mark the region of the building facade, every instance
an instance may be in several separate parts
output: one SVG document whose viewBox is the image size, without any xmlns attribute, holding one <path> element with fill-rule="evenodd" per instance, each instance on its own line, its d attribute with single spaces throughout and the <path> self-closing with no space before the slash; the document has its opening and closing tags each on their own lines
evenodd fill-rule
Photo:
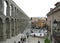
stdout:
<svg viewBox="0 0 60 43">
<path fill-rule="evenodd" d="M 42 18 L 38 20 L 38 27 L 42 28 L 40 29 L 46 28 L 44 27 L 46 24 L 46 18 L 42 17 Z"/>
<path fill-rule="evenodd" d="M 45 17 L 39 18 L 41 17 L 32 17 L 31 24 L 33 28 L 40 29 L 41 27 L 41 29 L 45 26 L 46 22 L 46 18 Z"/>
<path fill-rule="evenodd" d="M 10 0 L 0 0 L 0 43 L 5 42 L 3 43 L 7 42 L 6 43 L 12 43 L 14 42 L 9 42 L 14 40 L 10 40 L 12 37 L 16 37 L 19 33 L 22 33 L 28 24 L 29 20 L 29 17 L 22 11 L 24 10 L 22 10 L 18 7 L 14 1 Z M 6 42 L 8 39 L 11 41 Z"/>
<path fill-rule="evenodd" d="M 31 26 L 32 28 L 36 28 L 39 18 L 40 17 L 31 17 Z"/>
<path fill-rule="evenodd" d="M 60 2 L 58 2 L 55 4 L 55 8 L 51 9 L 50 12 L 48 12 L 48 14 L 47 14 L 47 23 L 49 27 L 49 29 L 51 32 L 50 34 L 51 36 L 50 36 L 50 39 L 51 39 L 52 43 L 60 43 Z M 55 25 L 54 23 L 56 23 Z M 57 24 L 57 25 L 56 24 Z M 56 25 L 56 26 L 55 26 Z"/>
</svg>

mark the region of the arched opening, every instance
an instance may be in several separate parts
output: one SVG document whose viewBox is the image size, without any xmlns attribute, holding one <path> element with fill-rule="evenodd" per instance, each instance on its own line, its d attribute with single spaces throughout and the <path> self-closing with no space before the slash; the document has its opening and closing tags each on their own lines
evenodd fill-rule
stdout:
<svg viewBox="0 0 60 43">
<path fill-rule="evenodd" d="M 13 5 L 10 5 L 10 16 L 12 16 L 13 12 Z"/>
<path fill-rule="evenodd" d="M 16 16 L 16 6 L 15 8 L 15 18 Z"/>
<path fill-rule="evenodd" d="M 15 33 L 17 36 L 17 23 L 15 18 Z"/>
<path fill-rule="evenodd" d="M 3 23 L 1 17 L 0 20 L 0 41 L 3 41 Z"/>
<path fill-rule="evenodd" d="M 7 11 L 8 2 L 6 1 L 4 1 L 4 14 L 6 17 Z"/>
<path fill-rule="evenodd" d="M 11 20 L 11 28 L 12 36 L 14 36 L 14 22 L 12 18 Z"/>
<path fill-rule="evenodd" d="M 12 5 L 10 5 L 10 17 L 12 14 Z"/>
<path fill-rule="evenodd" d="M 6 34 L 7 38 L 10 38 L 10 25 L 9 18 L 6 18 L 5 22 L 6 24 Z"/>
</svg>

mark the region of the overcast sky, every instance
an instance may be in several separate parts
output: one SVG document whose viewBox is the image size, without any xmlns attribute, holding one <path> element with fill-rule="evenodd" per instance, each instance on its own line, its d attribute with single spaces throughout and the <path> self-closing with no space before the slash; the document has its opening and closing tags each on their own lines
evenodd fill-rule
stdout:
<svg viewBox="0 0 60 43">
<path fill-rule="evenodd" d="M 46 15 L 50 10 L 50 8 L 54 8 L 55 7 L 54 4 L 59 1 L 60 1 L 60 0 L 13 0 L 25 13 L 30 17 L 46 17 Z"/>
</svg>

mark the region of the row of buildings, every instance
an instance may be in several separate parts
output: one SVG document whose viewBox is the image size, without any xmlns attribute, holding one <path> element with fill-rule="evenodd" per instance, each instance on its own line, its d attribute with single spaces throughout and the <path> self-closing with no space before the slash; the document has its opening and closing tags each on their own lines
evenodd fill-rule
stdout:
<svg viewBox="0 0 60 43">
<path fill-rule="evenodd" d="M 58 2 L 55 4 L 55 8 L 51 8 L 47 15 L 47 24 L 49 28 L 48 28 L 50 32 L 50 37 L 51 43 L 60 43 L 60 2 Z"/>
<path fill-rule="evenodd" d="M 41 17 L 31 17 L 31 26 L 32 28 L 36 28 L 39 29 L 44 27 L 46 23 L 46 18 L 45 17 L 39 18 Z"/>
<path fill-rule="evenodd" d="M 18 38 L 17 36 L 24 31 L 24 30 L 27 26 L 29 22 L 29 18 L 24 12 L 24 11 L 19 8 L 13 0 L 0 0 L 0 43 L 18 43 L 15 41 L 20 40 L 20 35 Z"/>
</svg>

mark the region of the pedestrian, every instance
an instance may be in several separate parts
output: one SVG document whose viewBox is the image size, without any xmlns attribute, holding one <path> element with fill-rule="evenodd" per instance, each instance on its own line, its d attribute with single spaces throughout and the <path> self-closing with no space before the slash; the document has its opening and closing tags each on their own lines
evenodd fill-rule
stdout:
<svg viewBox="0 0 60 43">
<path fill-rule="evenodd" d="M 21 37 L 21 42 L 23 40 Z"/>
<path fill-rule="evenodd" d="M 16 43 L 16 41 L 13 42 Z"/>
<path fill-rule="evenodd" d="M 20 43 L 20 42 L 21 41 L 17 42 Z"/>
<path fill-rule="evenodd" d="M 33 33 L 32 29 L 31 32 L 32 33 Z"/>
<path fill-rule="evenodd" d="M 23 43 L 23 41 L 21 42 Z"/>
<path fill-rule="evenodd" d="M 35 38 L 35 33 L 34 36 Z"/>
<path fill-rule="evenodd" d="M 40 43 L 40 41 L 37 42 Z"/>
<path fill-rule="evenodd" d="M 29 36 L 30 35 L 27 35 L 27 39 Z"/>
<path fill-rule="evenodd" d="M 29 33 L 27 31 L 26 36 L 27 34 L 27 39 L 29 37 Z"/>
</svg>

